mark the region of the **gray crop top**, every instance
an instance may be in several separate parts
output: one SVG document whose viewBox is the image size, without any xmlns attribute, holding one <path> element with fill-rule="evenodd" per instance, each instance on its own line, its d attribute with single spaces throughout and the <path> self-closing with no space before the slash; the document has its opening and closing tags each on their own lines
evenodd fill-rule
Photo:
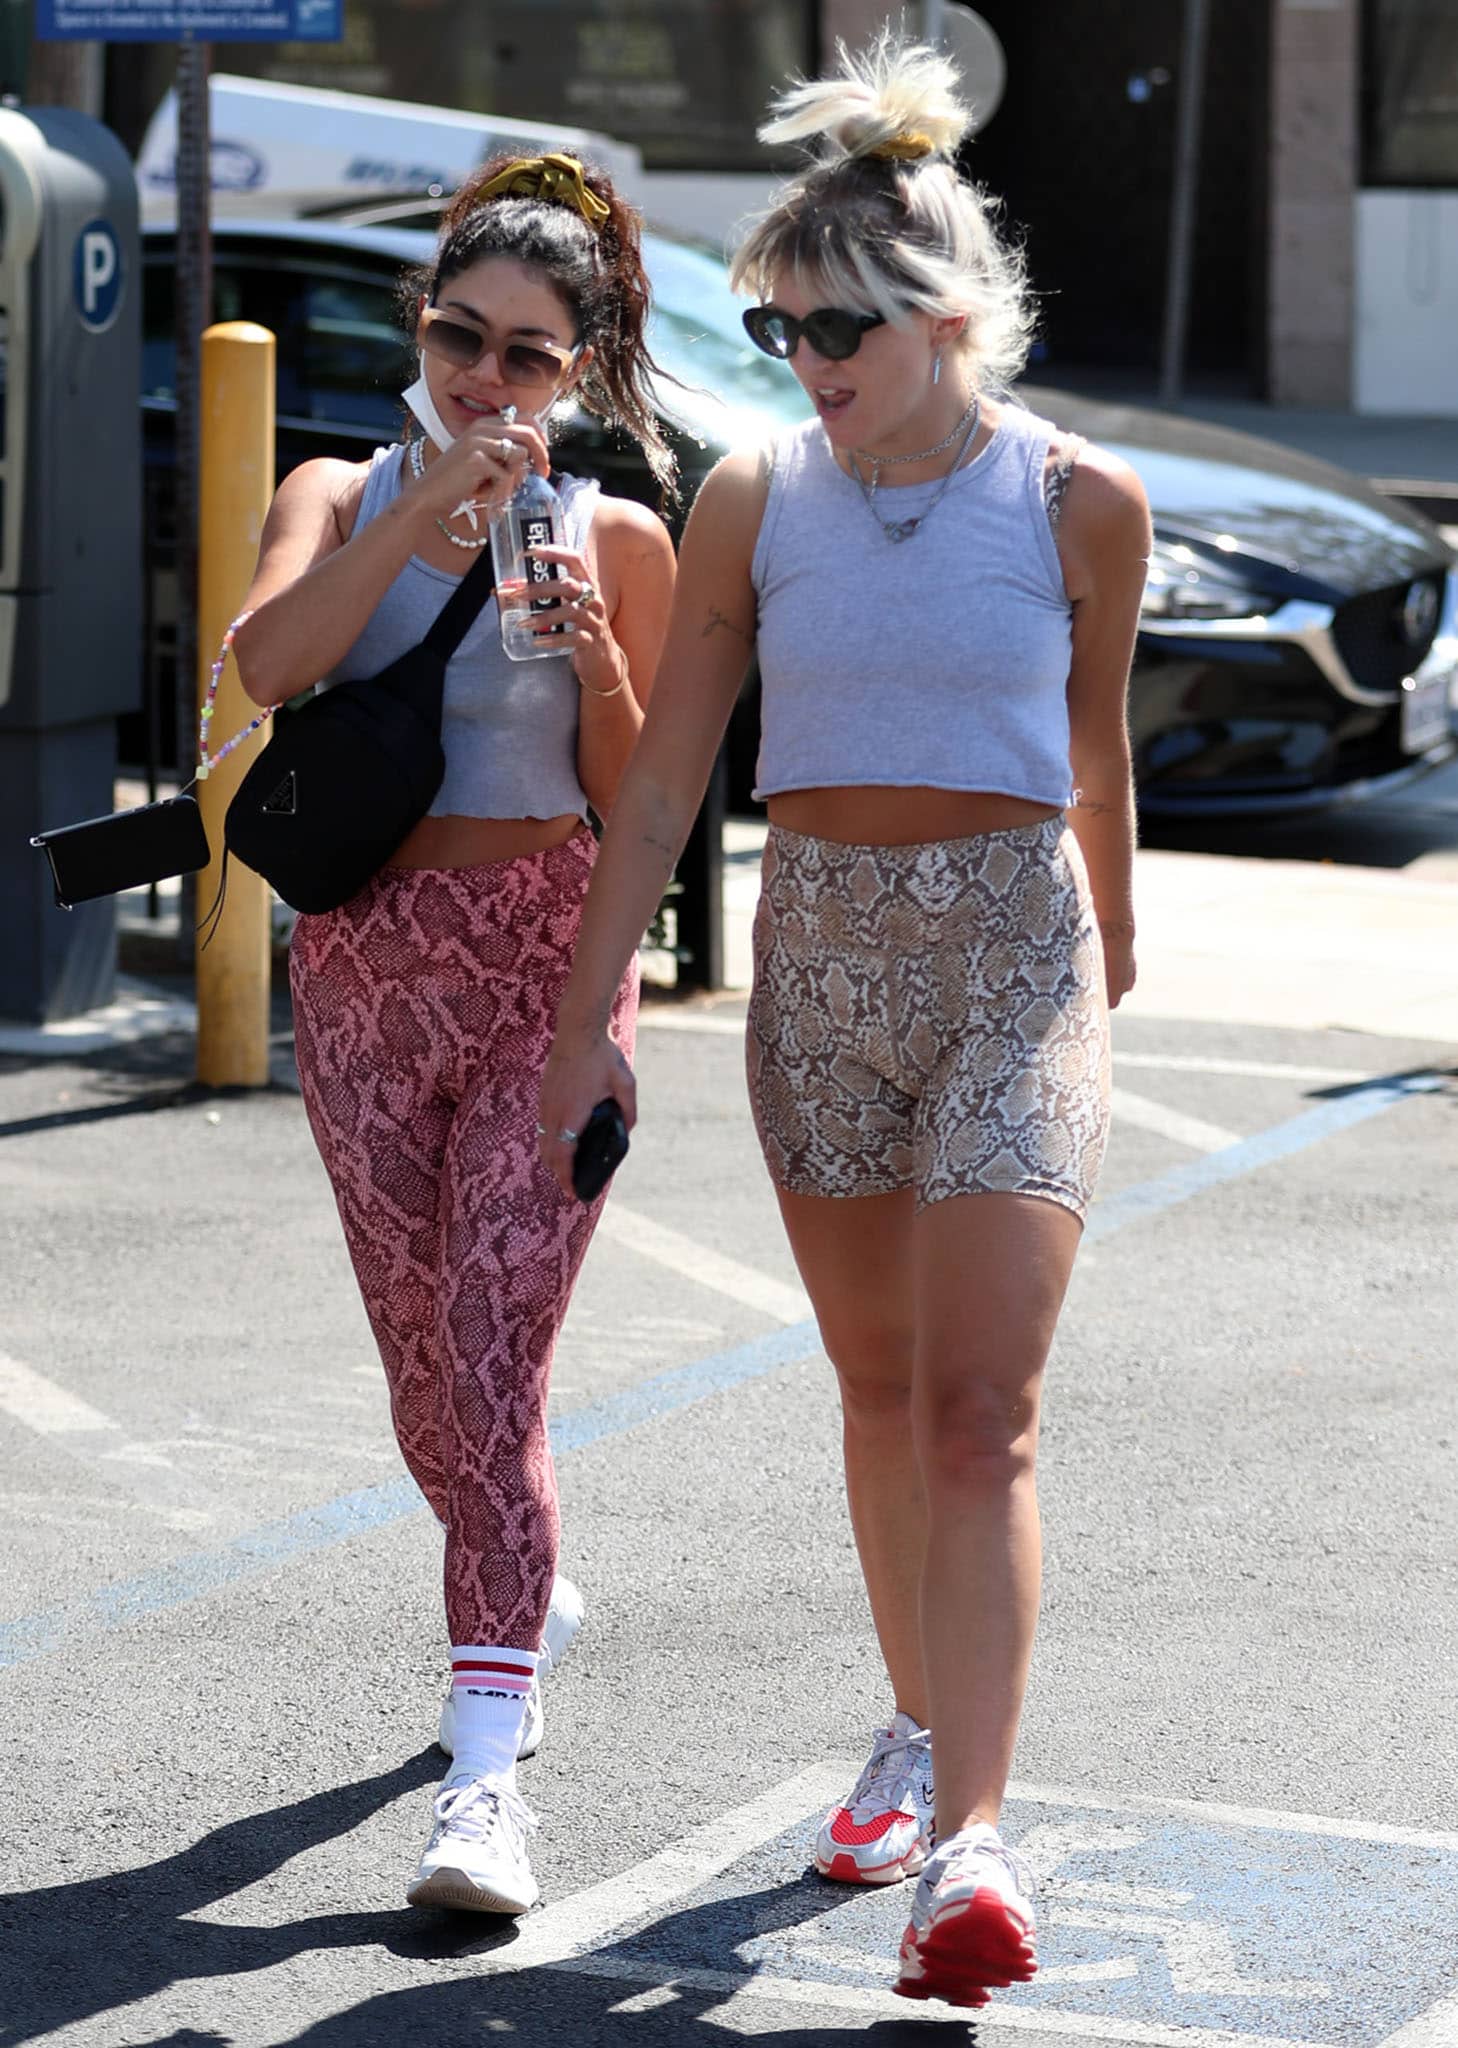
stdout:
<svg viewBox="0 0 1458 2048">
<path fill-rule="evenodd" d="M 442 729 L 446 774 L 429 814 L 492 818 L 546 818 L 588 812 L 576 765 L 580 690 L 568 656 L 511 662 L 502 649 L 494 595 L 473 623 L 447 668 Z M 331 686 L 375 675 L 422 638 L 460 579 L 412 557 L 381 599 L 352 647 L 327 680 Z M 401 489 L 403 445 L 376 450 L 355 521 L 356 531 L 382 511 Z M 569 546 L 583 547 L 595 511 L 599 486 L 595 481 L 569 477 L 559 480 Z"/>
<path fill-rule="evenodd" d="M 1014 404 L 1005 403 L 990 441 L 954 480 L 924 526 L 898 545 L 880 533 L 859 486 L 837 466 L 817 419 L 780 435 L 751 573 L 758 600 L 758 654 L 762 683 L 762 731 L 755 797 L 810 787 L 890 785 L 996 792 L 1062 808 L 1071 801 L 1067 691 L 1071 652 L 1071 612 L 1044 490 L 1049 449 L 1064 440 L 1057 428 Z M 941 484 L 888 488 L 883 484 L 877 503 L 882 517 L 904 519 L 928 508 Z"/>
</svg>

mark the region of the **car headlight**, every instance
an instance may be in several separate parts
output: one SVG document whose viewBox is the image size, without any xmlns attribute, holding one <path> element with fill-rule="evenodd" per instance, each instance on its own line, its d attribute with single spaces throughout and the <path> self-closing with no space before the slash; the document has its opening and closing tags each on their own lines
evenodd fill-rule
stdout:
<svg viewBox="0 0 1458 2048">
<path fill-rule="evenodd" d="M 1224 570 L 1207 556 L 1179 542 L 1154 542 L 1140 611 L 1144 617 L 1163 619 L 1221 619 L 1259 616 L 1271 608 L 1271 600 L 1234 570 Z"/>
</svg>

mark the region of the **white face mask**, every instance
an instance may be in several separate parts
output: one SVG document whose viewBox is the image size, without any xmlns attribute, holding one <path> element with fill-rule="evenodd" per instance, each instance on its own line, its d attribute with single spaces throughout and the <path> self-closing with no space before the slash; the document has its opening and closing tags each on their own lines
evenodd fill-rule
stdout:
<svg viewBox="0 0 1458 2048">
<path fill-rule="evenodd" d="M 444 452 L 453 445 L 455 438 L 446 427 L 430 394 L 422 360 L 418 358 L 420 362 L 420 373 L 415 382 L 402 393 L 402 398 L 439 451 Z M 513 405 L 502 409 L 499 416 L 504 423 L 511 424 L 517 419 L 519 409 Z M 525 416 L 534 423 L 540 423 L 540 415 L 529 413 Z"/>
<path fill-rule="evenodd" d="M 401 396 L 439 451 L 444 452 L 454 443 L 454 437 L 445 426 L 430 394 L 422 361 L 418 378 Z"/>
</svg>

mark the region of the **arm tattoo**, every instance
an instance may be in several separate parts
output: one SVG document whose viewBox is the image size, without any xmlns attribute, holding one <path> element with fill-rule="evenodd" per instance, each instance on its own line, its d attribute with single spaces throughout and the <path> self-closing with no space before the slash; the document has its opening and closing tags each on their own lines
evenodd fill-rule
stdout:
<svg viewBox="0 0 1458 2048">
<path fill-rule="evenodd" d="M 643 835 L 643 844 L 662 856 L 667 867 L 671 870 L 675 863 L 677 855 L 672 843 L 655 836 L 650 832 Z"/>
<path fill-rule="evenodd" d="M 702 630 L 701 637 L 707 638 L 716 630 L 721 627 L 748 643 L 752 637 L 725 616 L 717 607 L 710 607 L 708 622 Z"/>
<path fill-rule="evenodd" d="M 1074 792 L 1073 807 L 1095 816 L 1108 814 L 1118 809 L 1118 805 L 1107 803 L 1090 796 L 1081 790 Z"/>
</svg>

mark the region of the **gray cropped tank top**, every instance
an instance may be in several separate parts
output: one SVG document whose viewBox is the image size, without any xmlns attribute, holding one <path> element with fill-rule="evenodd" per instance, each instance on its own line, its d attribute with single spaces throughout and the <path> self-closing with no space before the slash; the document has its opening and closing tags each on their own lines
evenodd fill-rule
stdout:
<svg viewBox="0 0 1458 2048">
<path fill-rule="evenodd" d="M 858 483 L 839 468 L 817 419 L 777 437 L 768 496 L 751 568 L 758 604 L 758 657 L 762 683 L 762 730 L 755 797 L 812 787 L 890 785 L 995 792 L 1061 808 L 1071 801 L 1067 691 L 1071 653 L 1071 614 L 1044 489 L 1049 448 L 1065 439 L 1051 423 L 1006 402 L 990 441 L 956 476 L 925 524 L 899 545 L 881 532 Z M 941 485 L 935 483 L 880 490 L 880 516 L 903 520 L 928 510 Z"/>
<path fill-rule="evenodd" d="M 547 818 L 588 811 L 576 763 L 580 690 L 568 656 L 511 662 L 502 648 L 494 595 L 476 618 L 447 667 L 442 724 L 445 776 L 429 814 L 495 818 Z M 356 640 L 327 680 L 331 685 L 376 675 L 422 638 L 461 579 L 412 557 L 385 593 Z M 397 445 L 375 451 L 355 522 L 357 532 L 400 493 L 405 449 Z M 569 477 L 558 479 L 569 546 L 584 546 L 596 506 L 597 482 Z"/>
</svg>

